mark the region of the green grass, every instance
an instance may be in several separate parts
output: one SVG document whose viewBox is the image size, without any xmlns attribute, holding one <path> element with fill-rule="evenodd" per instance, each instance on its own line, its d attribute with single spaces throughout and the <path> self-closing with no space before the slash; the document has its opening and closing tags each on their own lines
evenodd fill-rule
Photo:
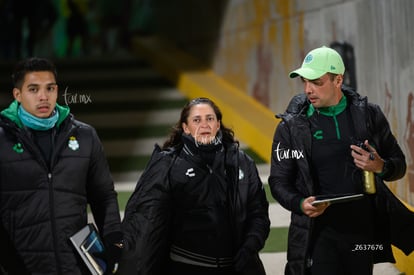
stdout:
<svg viewBox="0 0 414 275">
<path fill-rule="evenodd" d="M 133 192 L 118 192 L 118 197 L 119 209 L 123 212 L 129 199 L 132 193 Z"/>
<path fill-rule="evenodd" d="M 269 203 L 275 203 L 276 201 L 272 196 L 271 194 L 270 187 L 268 184 L 265 184 L 264 187 L 267 199 L 268 199 Z"/>
<path fill-rule="evenodd" d="M 284 252 L 288 251 L 287 250 L 287 246 L 288 228 L 286 227 L 274 227 L 276 228 L 271 228 L 269 236 L 266 241 L 264 248 L 261 251 L 261 253 Z"/>
</svg>

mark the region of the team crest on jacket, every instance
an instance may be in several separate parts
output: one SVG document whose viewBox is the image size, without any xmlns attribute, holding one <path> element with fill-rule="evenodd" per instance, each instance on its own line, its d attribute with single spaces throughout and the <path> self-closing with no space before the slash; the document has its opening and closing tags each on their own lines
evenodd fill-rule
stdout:
<svg viewBox="0 0 414 275">
<path fill-rule="evenodd" d="M 15 152 L 20 154 L 24 152 L 24 151 L 23 147 L 21 143 L 16 143 L 13 147 L 13 149 Z"/>
<path fill-rule="evenodd" d="M 68 147 L 74 151 L 78 150 L 79 148 L 79 144 L 75 137 L 73 136 L 72 136 L 69 138 Z"/>
</svg>

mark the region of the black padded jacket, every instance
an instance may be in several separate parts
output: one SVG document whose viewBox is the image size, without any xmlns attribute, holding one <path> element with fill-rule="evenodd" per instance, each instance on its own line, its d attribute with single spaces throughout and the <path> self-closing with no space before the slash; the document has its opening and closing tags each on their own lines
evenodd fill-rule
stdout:
<svg viewBox="0 0 414 275">
<path fill-rule="evenodd" d="M 309 246 L 313 227 L 313 219 L 303 214 L 300 208 L 300 203 L 302 199 L 315 194 L 315 185 L 312 179 L 311 160 L 311 137 L 310 126 L 306 114 L 309 104 L 304 94 L 299 94 L 292 99 L 285 113 L 277 116 L 282 119 L 275 132 L 272 148 L 271 170 L 269 178 L 269 184 L 273 196 L 283 207 L 292 212 L 288 236 L 287 264 L 285 270 L 285 274 L 299 275 L 305 274 L 308 261 Z M 381 249 L 375 251 L 375 262 L 395 262 L 391 249 L 391 244 L 395 245 L 401 249 L 408 255 L 414 248 L 414 239 L 407 234 L 414 229 L 414 216 L 389 190 L 383 181 L 393 181 L 404 177 L 406 169 L 405 157 L 395 138 L 392 134 L 388 123 L 379 106 L 367 102 L 367 98 L 344 86 L 342 90 L 347 98 L 355 130 L 355 135 L 363 140 L 368 139 L 374 146 L 381 157 L 386 160 L 386 171 L 383 175 L 376 174 L 375 178 L 377 189 L 375 197 L 375 244 L 381 244 Z M 281 158 L 282 151 L 296 152 L 293 157 L 287 157 Z"/>
<path fill-rule="evenodd" d="M 213 178 L 209 175 L 209 171 L 202 168 L 196 163 L 183 150 L 161 151 L 157 145 L 151 159 L 137 184 L 135 191 L 128 202 L 123 223 L 125 238 L 129 254 L 125 253 L 126 257 L 126 263 L 123 267 L 122 274 L 146 274 L 156 275 L 167 274 L 169 254 L 172 243 L 177 236 L 172 233 L 177 233 L 173 224 L 177 221 L 177 216 L 187 216 L 193 219 L 201 218 L 199 214 L 214 216 L 214 209 L 208 206 L 205 198 L 210 195 L 202 192 L 213 191 L 208 186 Z M 230 219 L 232 242 L 236 253 L 243 248 L 252 251 L 253 255 L 243 274 L 264 274 L 263 265 L 258 256 L 258 252 L 263 248 L 270 230 L 270 221 L 268 215 L 268 204 L 263 187 L 256 168 L 252 159 L 240 150 L 236 144 L 226 145 L 225 157 L 226 161 L 226 172 L 228 180 L 228 204 L 231 211 Z M 210 242 L 200 234 L 199 246 L 194 248 L 202 250 L 202 242 Z M 193 228 L 196 221 L 187 219 L 187 228 Z M 186 237 L 181 234 L 182 239 L 185 244 Z M 191 247 L 194 243 L 186 243 Z M 221 227 L 219 223 L 214 227 Z"/>
<path fill-rule="evenodd" d="M 60 119 L 54 133 L 55 137 L 50 167 L 46 164 L 38 147 L 33 141 L 31 132 L 23 127 L 17 116 L 17 102 L 15 101 L 0 115 L 0 264 L 10 274 L 85 274 L 84 265 L 72 246 L 68 238 L 87 224 L 87 204 L 89 203 L 97 226 L 102 236 L 117 232 L 121 233 L 120 217 L 116 194 L 111 176 L 101 143 L 94 129 L 90 126 L 75 120 L 66 107 L 57 106 L 60 115 Z"/>
</svg>

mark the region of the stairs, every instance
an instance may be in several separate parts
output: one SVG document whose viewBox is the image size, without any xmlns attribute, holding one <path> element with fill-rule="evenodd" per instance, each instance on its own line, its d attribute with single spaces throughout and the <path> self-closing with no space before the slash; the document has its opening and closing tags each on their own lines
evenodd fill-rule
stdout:
<svg viewBox="0 0 414 275">
<path fill-rule="evenodd" d="M 151 153 L 155 143 L 162 143 L 171 127 L 178 118 L 182 107 L 186 103 L 186 99 L 169 83 L 152 70 L 141 60 L 133 58 L 122 60 L 111 60 L 95 62 L 83 62 L 78 65 L 63 62 L 57 65 L 60 69 L 60 91 L 59 102 L 63 104 L 68 103 L 76 118 L 95 127 L 102 141 L 114 179 L 115 183 L 125 189 L 131 190 L 130 185 L 134 185 L 149 159 Z M 129 184 L 126 188 L 124 184 Z"/>
</svg>

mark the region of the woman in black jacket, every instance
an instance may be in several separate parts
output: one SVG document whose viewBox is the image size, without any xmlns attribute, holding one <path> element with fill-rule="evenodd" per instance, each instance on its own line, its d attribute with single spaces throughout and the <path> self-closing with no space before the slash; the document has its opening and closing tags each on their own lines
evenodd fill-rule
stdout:
<svg viewBox="0 0 414 275">
<path fill-rule="evenodd" d="M 210 274 L 251 274 L 257 275 L 266 274 L 257 253 L 262 249 L 269 232 L 270 223 L 268 215 L 268 204 L 263 187 L 253 160 L 239 149 L 239 143 L 235 141 L 233 131 L 223 125 L 221 110 L 208 98 L 197 98 L 189 102 L 182 110 L 180 119 L 173 129 L 170 136 L 161 149 L 157 146 L 127 205 L 123 225 L 127 249 L 130 254 L 121 268 L 123 273 L 138 274 Z"/>
</svg>

